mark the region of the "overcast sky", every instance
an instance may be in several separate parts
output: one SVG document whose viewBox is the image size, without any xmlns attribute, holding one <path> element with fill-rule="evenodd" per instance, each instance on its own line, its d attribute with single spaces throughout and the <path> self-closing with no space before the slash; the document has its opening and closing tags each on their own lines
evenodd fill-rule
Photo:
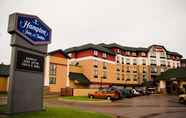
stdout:
<svg viewBox="0 0 186 118">
<path fill-rule="evenodd" d="M 176 51 L 186 57 L 186 0 L 0 0 L 0 63 L 3 62 L 9 65 L 10 59 L 11 49 L 9 45 L 10 43 L 10 36 L 7 32 L 8 18 L 9 14 L 16 12 L 31 14 L 37 15 L 47 24 L 51 27 L 52 31 L 52 42 L 49 46 L 49 51 L 56 49 L 64 49 L 69 47 L 76 46 L 88 43 L 116 43 L 127 46 L 142 47 L 148 47 L 149 45 L 156 44 L 164 45 L 168 50 L 172 51 Z"/>
</svg>

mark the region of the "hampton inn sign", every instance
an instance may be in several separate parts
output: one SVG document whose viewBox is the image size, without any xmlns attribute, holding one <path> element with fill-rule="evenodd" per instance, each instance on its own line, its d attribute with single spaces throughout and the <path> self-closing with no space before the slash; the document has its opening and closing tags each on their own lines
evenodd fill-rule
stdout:
<svg viewBox="0 0 186 118">
<path fill-rule="evenodd" d="M 35 45 L 40 44 L 46 44 L 50 43 L 51 35 L 51 29 L 36 16 L 34 16 L 18 14 L 16 20 L 16 26 L 15 31 L 20 35 L 26 39 L 26 40 Z"/>
<path fill-rule="evenodd" d="M 43 91 L 44 69 L 44 58 L 46 57 L 47 53 L 48 45 L 51 41 L 51 29 L 38 17 L 33 15 L 29 15 L 18 13 L 14 13 L 9 16 L 9 20 L 8 31 L 11 35 L 11 41 L 12 51 L 11 60 L 10 75 L 10 79 L 8 101 L 8 112 L 12 114 L 22 112 L 39 111 L 43 109 L 43 94 L 42 96 Z"/>
</svg>

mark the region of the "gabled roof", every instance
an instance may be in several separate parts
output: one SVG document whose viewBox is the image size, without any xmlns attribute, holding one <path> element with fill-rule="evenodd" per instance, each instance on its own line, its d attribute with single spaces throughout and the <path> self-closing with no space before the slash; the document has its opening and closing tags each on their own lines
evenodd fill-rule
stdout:
<svg viewBox="0 0 186 118">
<path fill-rule="evenodd" d="M 103 44 L 105 45 L 101 44 L 105 47 L 110 48 L 118 48 L 122 50 L 131 51 L 144 51 L 144 52 L 148 51 L 148 48 L 141 47 L 135 48 L 137 47 L 132 47 L 122 46 L 116 43 L 112 43 L 110 44 Z"/>
<path fill-rule="evenodd" d="M 89 85 L 90 83 L 90 81 L 86 78 L 87 77 L 83 75 L 85 74 L 79 73 L 70 72 L 69 75 L 70 80 L 76 81 L 80 84 L 85 85 Z"/>
<path fill-rule="evenodd" d="M 183 56 L 180 54 L 176 52 L 167 51 L 167 54 L 170 55 L 174 55 L 182 58 Z"/>
<path fill-rule="evenodd" d="M 5 76 L 5 77 L 9 76 L 9 65 L 0 64 L 0 76 Z"/>
<path fill-rule="evenodd" d="M 63 55 L 67 58 L 70 58 L 63 50 L 59 49 L 58 50 L 54 50 L 54 51 L 48 53 L 49 55 L 53 55 L 54 54 L 59 53 Z"/>
<path fill-rule="evenodd" d="M 115 53 L 108 49 L 99 45 L 92 44 L 90 43 L 91 44 L 86 44 L 81 46 L 69 48 L 64 51 L 67 53 L 81 51 L 85 50 L 92 49 L 104 52 L 108 54 L 115 55 Z"/>
<path fill-rule="evenodd" d="M 181 79 L 186 79 L 186 68 L 179 68 L 175 69 L 170 69 L 160 74 L 162 75 L 158 76 L 158 79 L 161 80 L 168 80 L 172 78 Z"/>
</svg>

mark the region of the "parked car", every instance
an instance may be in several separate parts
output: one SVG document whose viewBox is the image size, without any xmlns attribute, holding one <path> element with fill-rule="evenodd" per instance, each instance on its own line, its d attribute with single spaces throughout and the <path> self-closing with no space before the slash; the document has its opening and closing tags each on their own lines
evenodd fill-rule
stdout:
<svg viewBox="0 0 186 118">
<path fill-rule="evenodd" d="M 124 98 L 129 98 L 133 97 L 133 93 L 132 95 L 131 89 L 124 88 L 122 91 L 122 94 Z"/>
<path fill-rule="evenodd" d="M 183 94 L 179 95 L 179 102 L 185 104 L 186 104 L 186 94 Z"/>
<path fill-rule="evenodd" d="M 153 88 L 147 88 L 147 93 L 150 94 L 155 94 L 156 89 L 152 87 Z"/>
<path fill-rule="evenodd" d="M 137 91 L 142 95 L 149 95 L 151 93 L 147 91 L 146 88 L 142 87 L 139 88 L 136 88 L 136 92 Z"/>
<path fill-rule="evenodd" d="M 135 98 L 135 96 L 140 96 L 141 95 L 140 92 L 136 91 L 137 90 L 133 88 L 132 90 L 131 88 L 131 92 Z"/>
<path fill-rule="evenodd" d="M 88 96 L 90 98 L 100 98 L 109 100 L 118 99 L 120 98 L 120 96 L 119 92 L 115 91 L 115 90 L 101 89 L 100 90 L 93 93 L 89 93 Z"/>
</svg>

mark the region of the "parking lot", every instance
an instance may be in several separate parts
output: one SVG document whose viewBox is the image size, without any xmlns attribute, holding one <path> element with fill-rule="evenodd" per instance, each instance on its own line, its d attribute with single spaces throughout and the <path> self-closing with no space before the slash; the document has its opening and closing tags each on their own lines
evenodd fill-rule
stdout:
<svg viewBox="0 0 186 118">
<path fill-rule="evenodd" d="M 110 102 L 89 103 L 83 102 L 68 102 L 59 100 L 58 98 L 48 99 L 45 100 L 45 104 L 48 106 L 53 106 L 58 107 L 63 106 L 76 108 L 85 110 L 90 111 L 100 112 L 103 113 L 107 113 L 115 116 L 127 118 L 163 118 L 167 117 L 172 118 L 184 118 L 186 115 L 186 105 L 185 105 L 178 103 L 177 97 L 175 96 L 169 96 L 155 95 L 152 95 L 148 96 L 142 96 L 131 98 L 126 98 L 121 100 Z"/>
</svg>

